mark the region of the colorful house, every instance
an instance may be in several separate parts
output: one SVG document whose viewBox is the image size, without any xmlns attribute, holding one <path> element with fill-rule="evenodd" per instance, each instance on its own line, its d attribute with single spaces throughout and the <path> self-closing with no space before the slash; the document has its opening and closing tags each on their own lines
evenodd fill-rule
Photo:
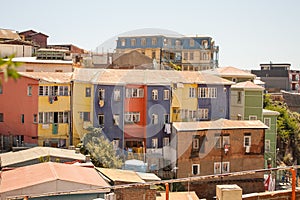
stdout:
<svg viewBox="0 0 300 200">
<path fill-rule="evenodd" d="M 265 168 L 269 167 L 273 167 L 272 168 L 277 166 L 276 162 L 277 148 L 277 115 L 278 117 L 280 113 L 276 111 L 269 110 L 263 109 L 263 121 L 266 126 L 268 126 L 268 129 L 266 129 L 265 134 Z"/>
<path fill-rule="evenodd" d="M 255 84 L 254 83 L 250 81 L 245 81 L 247 82 L 241 82 L 236 84 L 231 87 L 231 99 L 230 108 L 231 110 L 230 115 L 230 119 L 253 120 L 261 120 L 262 122 L 263 100 L 263 96 L 264 88 Z"/>
<path fill-rule="evenodd" d="M 72 73 L 66 73 L 34 72 L 20 72 L 21 78 L 16 81 L 9 80 L 8 82 L 4 82 L 2 87 L 1 102 L 1 113 L 2 119 L 0 123 L 0 130 L 2 141 L 2 148 L 7 149 L 19 146 L 32 146 L 37 145 L 41 146 L 64 147 L 69 146 L 70 124 L 70 84 Z"/>
<path fill-rule="evenodd" d="M 199 122 L 174 122 L 171 143 L 176 152 L 173 156 L 172 168 L 177 168 L 176 172 L 177 178 L 183 178 L 191 176 L 202 176 L 216 174 L 222 174 L 247 170 L 262 169 L 264 166 L 264 139 L 265 131 L 268 127 L 259 120 L 234 120 L 220 119 L 215 121 Z M 263 173 L 241 176 L 237 178 L 228 176 L 221 179 L 222 185 L 228 181 L 238 180 L 241 187 L 249 193 L 255 189 L 259 188 L 263 191 Z M 192 184 L 189 189 L 195 191 L 199 195 L 204 191 L 211 191 L 215 194 L 216 179 L 212 182 L 207 181 Z M 251 183 L 252 187 L 248 189 L 247 185 Z"/>
</svg>

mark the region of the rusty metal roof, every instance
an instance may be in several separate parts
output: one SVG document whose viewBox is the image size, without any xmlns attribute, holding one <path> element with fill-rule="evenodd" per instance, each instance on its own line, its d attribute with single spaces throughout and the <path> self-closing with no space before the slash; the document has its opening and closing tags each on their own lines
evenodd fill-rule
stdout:
<svg viewBox="0 0 300 200">
<path fill-rule="evenodd" d="M 128 170 L 115 169 L 105 168 L 96 168 L 97 170 L 111 180 L 115 182 L 115 181 L 135 183 L 143 183 L 145 182 L 136 172 Z"/>
<path fill-rule="evenodd" d="M 41 81 L 49 82 L 54 83 L 52 82 L 59 83 L 70 83 L 72 79 L 72 74 L 71 72 L 67 73 L 55 72 L 18 72 L 20 75 L 26 77 L 34 79 Z"/>
<path fill-rule="evenodd" d="M 231 88 L 237 88 L 248 89 L 263 90 L 264 90 L 264 87 L 257 85 L 250 81 L 246 81 L 244 82 L 240 82 L 234 85 L 233 84 Z"/>
<path fill-rule="evenodd" d="M 239 69 L 235 67 L 229 66 L 226 67 L 216 68 L 217 69 L 213 70 L 217 76 L 217 74 L 218 74 L 223 77 L 234 76 L 241 77 L 245 77 L 254 78 L 257 76 L 247 71 Z"/>
<path fill-rule="evenodd" d="M 16 31 L 7 29 L 0 29 L 0 40 L 14 40 L 21 39 L 19 35 Z"/>
<path fill-rule="evenodd" d="M 90 190 L 95 189 L 101 187 L 108 187 L 109 185 L 99 174 L 94 168 L 90 168 L 82 167 L 66 164 L 50 162 L 46 162 L 38 164 L 22 167 L 7 171 L 1 172 L 1 180 L 0 191 L 1 197 L 9 195 L 10 196 L 16 196 L 21 195 L 30 194 L 30 196 L 40 195 L 42 196 L 51 193 L 55 194 L 67 192 L 79 192 L 78 189 L 83 190 Z M 105 191 L 109 191 L 111 189 L 105 189 Z M 60 187 L 56 186 L 60 185 Z"/>
<path fill-rule="evenodd" d="M 34 147 L 29 149 L 13 152 L 9 152 L 0 154 L 1 161 L 2 167 L 5 167 L 20 163 L 27 162 L 31 160 L 37 160 L 41 157 L 50 156 L 61 158 L 67 158 L 77 160 L 85 161 L 85 155 L 79 153 L 75 153 L 75 150 L 64 149 L 48 147 Z"/>
<path fill-rule="evenodd" d="M 268 127 L 263 123 L 259 120 L 230 120 L 221 118 L 221 119 L 213 121 L 195 122 L 173 122 L 173 127 L 178 131 L 189 131 L 206 130 L 210 130 L 239 129 L 267 129 Z"/>
</svg>

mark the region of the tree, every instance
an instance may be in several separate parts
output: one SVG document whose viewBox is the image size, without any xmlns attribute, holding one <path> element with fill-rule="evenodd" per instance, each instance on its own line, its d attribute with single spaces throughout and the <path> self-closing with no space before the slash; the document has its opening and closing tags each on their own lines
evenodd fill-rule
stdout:
<svg viewBox="0 0 300 200">
<path fill-rule="evenodd" d="M 14 57 L 14 55 L 12 55 L 7 59 L 0 58 L 0 72 L 3 72 L 4 74 L 4 80 L 7 81 L 7 78 L 11 77 L 12 78 L 15 80 L 20 76 L 17 72 L 16 67 L 20 66 L 22 64 L 18 62 L 13 62 L 12 60 Z M 1 78 L 0 80 L 0 86 L 1 84 Z"/>
<path fill-rule="evenodd" d="M 117 154 L 112 144 L 104 135 L 101 128 L 98 128 L 90 127 L 88 133 L 84 135 L 82 149 L 86 155 L 88 152 L 91 156 L 91 159 L 93 163 L 96 167 L 113 168 L 119 168 L 123 165 L 123 161 L 122 160 Z"/>
</svg>

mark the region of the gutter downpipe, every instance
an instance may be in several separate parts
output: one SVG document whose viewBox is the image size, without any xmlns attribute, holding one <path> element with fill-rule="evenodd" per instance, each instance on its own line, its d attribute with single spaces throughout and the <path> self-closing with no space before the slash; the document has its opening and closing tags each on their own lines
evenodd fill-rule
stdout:
<svg viewBox="0 0 300 200">
<path fill-rule="evenodd" d="M 291 200 L 296 200 L 296 172 L 294 168 L 292 168 L 290 169 L 292 176 L 292 189 Z"/>
</svg>

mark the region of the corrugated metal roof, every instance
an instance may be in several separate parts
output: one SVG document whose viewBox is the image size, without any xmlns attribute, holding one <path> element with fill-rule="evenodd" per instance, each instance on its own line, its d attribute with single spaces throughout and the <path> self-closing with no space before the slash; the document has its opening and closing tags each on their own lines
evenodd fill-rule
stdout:
<svg viewBox="0 0 300 200">
<path fill-rule="evenodd" d="M 187 192 L 169 192 L 169 200 L 199 200 L 199 198 L 198 197 L 194 191 L 189 191 Z M 165 200 L 166 198 L 166 193 L 164 192 L 159 192 L 160 196 L 158 196 L 157 195 L 156 200 Z"/>
<path fill-rule="evenodd" d="M 17 72 L 22 76 L 23 76 L 34 79 L 48 82 L 63 83 L 69 83 L 71 82 L 73 73 L 69 72 L 68 73 L 54 72 Z"/>
<path fill-rule="evenodd" d="M 46 162 L 33 165 L 22 167 L 7 171 L 1 172 L 1 178 L 0 193 L 10 192 L 15 191 L 17 196 L 17 192 L 21 190 L 23 193 L 18 195 L 25 195 L 27 189 L 30 195 L 44 194 L 48 192 L 58 193 L 59 192 L 66 192 L 70 190 L 74 192 L 78 189 L 78 183 L 82 186 L 80 189 L 94 189 L 98 187 L 108 187 L 109 185 L 98 173 L 94 168 L 89 168 L 59 163 L 50 162 Z M 65 187 L 61 188 L 57 187 L 58 183 L 54 184 L 53 181 L 58 181 Z M 39 187 L 39 185 L 44 185 L 43 187 Z M 45 186 L 46 183 L 49 186 Z"/>
<path fill-rule="evenodd" d="M 271 110 L 263 109 L 263 115 L 276 115 L 276 116 L 280 115 L 280 113 L 276 111 Z"/>
<path fill-rule="evenodd" d="M 200 72 L 180 71 L 166 70 L 131 70 L 109 69 L 87 69 L 77 68 L 74 72 L 74 81 L 91 81 L 95 84 L 121 84 L 119 85 L 128 84 L 136 84 L 159 85 L 169 85 L 172 83 L 179 83 L 177 82 L 186 83 L 209 84 L 216 85 L 214 84 L 231 85 L 235 83 L 213 75 L 207 74 Z"/>
<path fill-rule="evenodd" d="M 254 78 L 257 76 L 255 75 L 250 73 L 250 72 L 236 68 L 231 66 L 229 66 L 225 67 L 217 68 L 214 70 L 216 74 L 218 74 L 222 76 L 229 76 L 246 77 Z"/>
<path fill-rule="evenodd" d="M 136 183 L 143 183 L 145 182 L 136 172 L 128 170 L 115 169 L 103 168 L 96 168 L 96 169 L 108 178 L 113 181 L 127 182 Z"/>
<path fill-rule="evenodd" d="M 145 181 L 157 181 L 161 180 L 160 178 L 153 173 L 146 173 L 140 172 L 136 172 L 136 173 L 139 177 Z"/>
<path fill-rule="evenodd" d="M 238 88 L 249 89 L 264 90 L 264 87 L 257 85 L 250 81 L 246 81 L 244 82 L 240 82 L 234 85 L 233 84 L 231 88 Z"/>
<path fill-rule="evenodd" d="M 21 39 L 19 35 L 16 31 L 7 29 L 0 29 L 0 40 L 4 39 L 7 40 L 12 40 Z"/>
<path fill-rule="evenodd" d="M 79 153 L 75 153 L 75 150 L 64 149 L 48 147 L 35 147 L 21 151 L 4 153 L 0 154 L 1 161 L 2 163 L 2 167 L 4 167 L 24 162 L 32 160 L 37 160 L 41 157 L 50 156 L 64 158 L 69 158 L 71 159 L 85 161 L 85 155 Z"/>
<path fill-rule="evenodd" d="M 268 127 L 263 123 L 259 120 L 234 120 L 220 119 L 215 121 L 195 122 L 173 122 L 173 127 L 178 131 L 190 131 L 203 130 L 207 130 L 236 129 L 242 128 L 247 129 L 259 129 L 257 128 L 263 129 L 267 129 Z"/>
</svg>

